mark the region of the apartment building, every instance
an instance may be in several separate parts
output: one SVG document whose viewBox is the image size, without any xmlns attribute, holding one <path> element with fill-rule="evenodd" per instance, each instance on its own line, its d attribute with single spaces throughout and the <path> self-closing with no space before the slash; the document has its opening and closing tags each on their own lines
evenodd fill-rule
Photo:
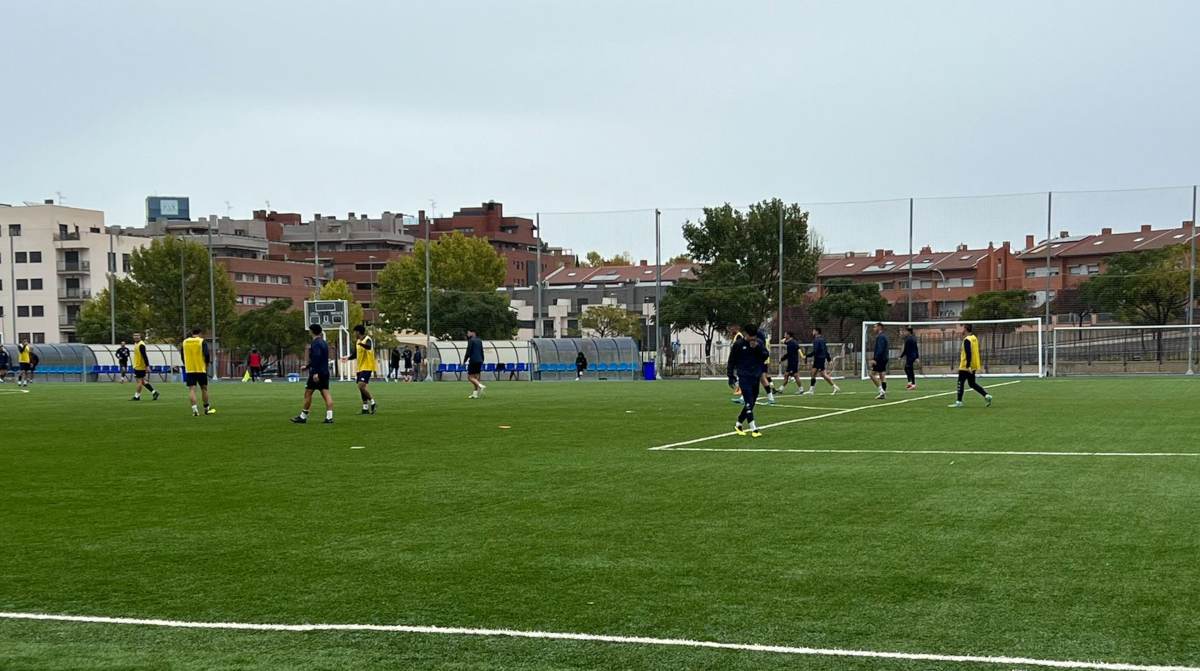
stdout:
<svg viewBox="0 0 1200 671">
<path fill-rule="evenodd" d="M 1178 228 L 1155 229 L 1150 225 L 1141 225 L 1137 231 L 1116 232 L 1111 228 L 1102 228 L 1099 234 L 1072 235 L 1067 231 L 1060 231 L 1058 237 L 1037 241 L 1033 235 L 1026 236 L 1025 249 L 1016 256 L 1022 267 L 1022 286 L 1034 296 L 1036 305 L 1043 305 L 1048 294 L 1052 301 L 1059 291 L 1077 287 L 1106 268 L 1109 258 L 1116 254 L 1157 249 L 1173 245 L 1190 244 L 1197 232 L 1192 221 L 1184 221 Z"/>
<path fill-rule="evenodd" d="M 911 265 L 912 277 L 913 319 L 947 319 L 959 317 L 971 296 L 985 292 L 1021 288 L 1023 280 L 1023 268 L 1012 251 L 1010 241 L 997 246 L 991 243 L 985 248 L 972 248 L 962 243 L 950 251 L 935 251 L 927 245 L 914 254 L 897 254 L 893 250 L 879 249 L 872 254 L 857 252 L 823 256 L 818 267 L 818 284 L 809 291 L 816 297 L 822 294 L 822 284 L 832 280 L 848 280 L 855 283 L 877 283 L 885 299 L 892 304 L 907 303 L 909 296 L 909 270 Z"/>
<path fill-rule="evenodd" d="M 104 213 L 96 210 L 63 206 L 47 200 L 39 204 L 9 205 L 0 203 L 0 341 L 12 342 L 27 338 L 30 342 L 51 344 L 77 341 L 75 329 L 80 310 L 86 301 L 108 286 L 109 274 L 121 279 L 130 272 L 130 258 L 134 250 L 148 243 L 146 238 L 106 224 Z"/>
</svg>

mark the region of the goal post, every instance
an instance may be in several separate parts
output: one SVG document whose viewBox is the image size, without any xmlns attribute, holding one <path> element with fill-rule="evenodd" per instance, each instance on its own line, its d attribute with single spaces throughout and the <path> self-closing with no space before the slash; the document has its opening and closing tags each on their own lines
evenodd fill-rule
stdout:
<svg viewBox="0 0 1200 671">
<path fill-rule="evenodd" d="M 1200 325 L 1111 325 L 1107 326 L 1057 326 L 1052 330 L 1050 352 L 1050 374 L 1056 376 L 1081 375 L 1127 375 L 1150 374 L 1177 375 L 1193 374 L 1198 368 L 1195 343 L 1200 334 Z"/>
<path fill-rule="evenodd" d="M 886 321 L 881 322 L 889 342 L 889 375 L 903 376 L 903 361 L 900 355 L 904 346 L 905 327 L 912 326 L 918 344 L 919 359 L 915 372 L 917 377 L 924 378 L 956 377 L 962 338 L 958 331 L 961 324 L 971 324 L 980 343 L 983 370 L 979 375 L 991 377 L 1043 377 L 1046 369 L 1043 322 L 1040 317 L 996 320 Z M 862 325 L 859 362 L 861 379 L 868 379 L 874 344 L 873 330 L 876 322 L 864 321 Z"/>
</svg>

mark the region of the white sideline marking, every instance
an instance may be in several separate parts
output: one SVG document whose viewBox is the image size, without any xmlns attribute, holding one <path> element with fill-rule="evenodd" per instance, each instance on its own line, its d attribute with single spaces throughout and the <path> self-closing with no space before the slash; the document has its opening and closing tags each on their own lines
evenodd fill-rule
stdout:
<svg viewBox="0 0 1200 671">
<path fill-rule="evenodd" d="M 829 410 L 831 406 L 815 406 L 793 405 L 778 403 L 774 404 L 765 404 L 769 407 L 780 407 L 800 409 L 811 410 Z"/>
<path fill-rule="evenodd" d="M 365 449 L 365 446 L 350 446 L 350 449 L 356 450 L 359 449 Z"/>
<path fill-rule="evenodd" d="M 631 636 L 455 627 L 404 625 L 344 624 L 282 624 L 190 621 L 9 612 L 0 612 L 0 619 L 131 625 L 192 629 L 303 632 L 326 631 L 360 631 L 475 636 L 580 641 L 638 645 L 685 647 L 828 657 L 840 657 L 1027 666 L 1105 671 L 1200 671 L 1200 667 L 1173 665 L 1148 665 L 1124 663 L 1054 660 L 1016 657 L 918 653 L 785 646 Z"/>
<path fill-rule="evenodd" d="M 678 448 L 654 448 L 659 450 L 676 451 L 721 452 L 762 452 L 824 454 L 888 454 L 911 455 L 988 455 L 1011 456 L 1051 456 L 1074 457 L 1200 457 L 1200 453 L 1177 453 L 1171 452 L 1149 453 L 1125 452 L 1067 452 L 1045 451 L 1010 451 L 922 450 L 818 449 L 758 448 L 703 448 L 682 447 Z"/>
<path fill-rule="evenodd" d="M 811 421 L 872 409 L 898 405 L 923 400 L 956 394 L 956 390 L 888 402 L 843 409 L 817 415 L 786 420 L 760 426 L 760 430 L 791 424 Z M 723 433 L 695 439 L 659 446 L 648 448 L 653 451 L 670 450 L 694 444 L 736 435 L 733 431 Z M 1020 383 L 1020 379 L 991 385 L 992 388 Z"/>
</svg>

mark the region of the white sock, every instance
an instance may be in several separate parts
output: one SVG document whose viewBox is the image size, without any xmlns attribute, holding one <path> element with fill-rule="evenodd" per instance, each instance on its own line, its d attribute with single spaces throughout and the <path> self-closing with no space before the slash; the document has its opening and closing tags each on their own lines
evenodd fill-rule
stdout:
<svg viewBox="0 0 1200 671">
<path fill-rule="evenodd" d="M 140 399 L 141 395 L 140 392 L 136 392 L 133 398 Z"/>
<path fill-rule="evenodd" d="M 372 398 L 370 401 L 370 405 L 372 406 L 376 405 L 376 401 Z"/>
<path fill-rule="evenodd" d="M 302 409 L 300 412 L 300 418 L 303 419 L 307 419 L 308 415 L 309 414 L 307 410 Z"/>
<path fill-rule="evenodd" d="M 194 404 L 191 406 L 194 414 L 198 412 L 198 406 L 195 404 Z"/>
<path fill-rule="evenodd" d="M 331 410 L 327 410 L 326 413 L 326 419 L 328 420 L 332 420 L 333 418 L 333 411 Z"/>
<path fill-rule="evenodd" d="M 758 430 L 758 428 L 755 421 L 751 421 L 750 424 L 750 428 L 753 432 Z"/>
<path fill-rule="evenodd" d="M 368 404 L 367 403 L 363 403 L 362 408 L 364 410 L 368 410 L 369 408 Z"/>
</svg>

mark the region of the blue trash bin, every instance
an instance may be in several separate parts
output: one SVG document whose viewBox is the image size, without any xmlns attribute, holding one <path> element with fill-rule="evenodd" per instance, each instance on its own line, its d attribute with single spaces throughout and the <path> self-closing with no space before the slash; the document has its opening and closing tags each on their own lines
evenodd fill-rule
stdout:
<svg viewBox="0 0 1200 671">
<path fill-rule="evenodd" d="M 655 361 L 645 361 L 642 367 L 644 379 L 648 381 L 652 381 L 656 379 Z"/>
</svg>

